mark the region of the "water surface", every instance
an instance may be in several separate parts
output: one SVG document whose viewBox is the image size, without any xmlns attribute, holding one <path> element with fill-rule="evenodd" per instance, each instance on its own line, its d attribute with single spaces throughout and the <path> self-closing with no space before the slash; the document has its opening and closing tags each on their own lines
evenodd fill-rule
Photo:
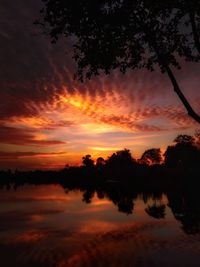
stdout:
<svg viewBox="0 0 200 267">
<path fill-rule="evenodd" d="M 0 193 L 0 256 L 1 266 L 6 267 L 20 266 L 25 267 L 53 266 L 62 267 L 97 266 L 101 267 L 134 266 L 177 266 L 200 266 L 200 209 L 198 203 L 198 196 L 189 194 L 171 193 L 136 193 L 132 194 L 119 190 L 105 192 L 100 190 L 95 191 L 90 189 L 80 190 L 63 189 L 60 185 L 46 185 L 34 186 L 30 185 L 8 190 L 2 189 Z"/>
</svg>

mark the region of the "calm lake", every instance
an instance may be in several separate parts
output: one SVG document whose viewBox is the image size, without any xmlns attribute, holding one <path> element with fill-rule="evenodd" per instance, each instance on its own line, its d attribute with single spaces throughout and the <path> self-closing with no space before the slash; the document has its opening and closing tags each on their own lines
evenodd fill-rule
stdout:
<svg viewBox="0 0 200 267">
<path fill-rule="evenodd" d="M 200 266 L 200 204 L 198 195 L 183 193 L 144 193 L 126 194 L 117 189 L 109 192 L 86 190 L 73 190 L 65 189 L 59 185 L 42 185 L 36 186 L 30 185 L 8 190 L 0 189 L 0 266 L 5 267 L 34 267 L 45 266 L 68 267 L 107 267 L 111 266 L 116 267 L 120 266 L 125 267 L 143 266 L 148 267 L 154 266 L 163 267 L 168 266 L 173 267 Z"/>
</svg>

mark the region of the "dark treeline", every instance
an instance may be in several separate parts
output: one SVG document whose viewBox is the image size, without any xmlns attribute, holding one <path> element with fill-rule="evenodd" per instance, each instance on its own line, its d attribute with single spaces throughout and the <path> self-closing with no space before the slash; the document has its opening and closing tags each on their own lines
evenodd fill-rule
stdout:
<svg viewBox="0 0 200 267">
<path fill-rule="evenodd" d="M 28 183 L 32 184 L 53 183 L 76 185 L 80 186 L 84 184 L 86 185 L 108 183 L 116 183 L 133 184 L 135 185 L 149 188 L 154 187 L 163 188 L 170 187 L 173 183 L 173 187 L 179 187 L 186 184 L 193 186 L 194 183 L 198 183 L 200 172 L 200 133 L 198 130 L 194 136 L 186 135 L 178 135 L 175 139 L 173 144 L 168 147 L 162 156 L 160 148 L 154 148 L 146 150 L 139 160 L 134 159 L 128 149 L 121 150 L 114 153 L 106 159 L 101 157 L 97 158 L 96 162 L 92 159 L 91 155 L 85 155 L 82 159 L 82 166 L 72 166 L 66 165 L 64 169 L 57 171 L 52 170 L 48 171 L 37 170 L 33 171 L 19 171 L 17 170 L 13 172 L 10 170 L 4 171 L 0 171 L 0 185 L 9 187 L 11 185 L 15 187 L 22 184 Z"/>
<path fill-rule="evenodd" d="M 58 171 L 44 171 L 40 170 L 30 171 L 0 171 L 0 187 L 8 190 L 12 189 L 17 190 L 18 187 L 26 185 L 58 184 L 62 186 L 66 193 L 73 190 L 78 190 L 82 192 L 82 200 L 86 203 L 91 203 L 95 195 L 100 199 L 108 199 L 117 207 L 120 212 L 130 214 L 134 212 L 134 203 L 140 197 L 147 205 L 145 212 L 150 216 L 157 219 L 165 218 L 167 205 L 162 202 L 163 192 L 168 200 L 168 206 L 171 210 L 175 219 L 179 221 L 183 230 L 188 234 L 195 234 L 200 232 L 199 182 L 200 172 L 199 161 L 200 163 L 199 132 L 193 136 L 185 135 L 179 135 L 174 141 L 173 145 L 167 147 L 166 151 L 161 156 L 161 150 L 157 148 L 150 149 L 144 152 L 140 159 L 134 159 L 128 149 L 121 150 L 114 153 L 105 160 L 100 156 L 95 163 L 89 154 L 82 158 L 82 165 L 78 167 L 72 166 L 67 166 L 63 169 Z M 151 204 L 148 205 L 148 199 L 151 199 Z"/>
</svg>

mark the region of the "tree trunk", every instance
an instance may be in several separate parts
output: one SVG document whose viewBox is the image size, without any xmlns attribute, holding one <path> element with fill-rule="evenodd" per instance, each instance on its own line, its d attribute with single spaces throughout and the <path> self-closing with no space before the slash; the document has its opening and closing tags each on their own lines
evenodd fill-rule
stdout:
<svg viewBox="0 0 200 267">
<path fill-rule="evenodd" d="M 157 45 L 155 41 L 152 37 L 153 35 L 151 32 L 151 30 L 147 29 L 145 25 L 143 23 L 143 28 L 145 29 L 145 33 L 147 38 L 147 40 L 157 54 L 158 58 L 158 60 L 163 67 L 164 67 L 173 86 L 176 93 L 187 111 L 188 115 L 193 118 L 196 122 L 200 123 L 200 115 L 197 114 L 192 107 L 182 92 L 180 88 L 172 71 L 169 66 L 165 61 L 165 60 L 161 54 Z M 193 32 L 195 41 L 195 45 L 197 45 L 197 50 L 200 52 L 198 45 L 199 43 L 198 32 L 197 34 L 195 20 L 191 21 L 191 23 L 193 23 L 194 28 L 192 27 Z"/>
<path fill-rule="evenodd" d="M 173 73 L 168 65 L 165 65 L 165 68 L 168 75 L 171 81 L 174 88 L 174 90 L 180 99 L 188 113 L 189 116 L 193 118 L 196 122 L 200 123 L 200 116 L 195 112 L 186 98 L 182 92 L 179 86 Z"/>
</svg>

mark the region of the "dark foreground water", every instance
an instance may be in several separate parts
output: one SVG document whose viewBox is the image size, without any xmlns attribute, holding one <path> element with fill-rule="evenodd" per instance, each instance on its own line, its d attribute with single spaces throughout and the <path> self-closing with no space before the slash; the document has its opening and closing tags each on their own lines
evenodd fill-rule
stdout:
<svg viewBox="0 0 200 267">
<path fill-rule="evenodd" d="M 17 191 L 11 190 L 0 190 L 0 266 L 5 267 L 9 266 L 24 267 L 34 266 L 78 267 L 82 266 L 87 267 L 107 267 L 111 266 L 116 267 L 120 266 L 125 267 L 144 266 L 149 267 L 154 266 L 163 267 L 168 266 L 173 267 L 200 266 L 200 210 L 198 200 L 200 196 L 177 193 L 155 194 L 139 193 L 132 196 L 124 194 L 117 190 L 112 193 L 73 190 L 71 191 L 65 190 L 59 185 L 42 185 L 38 186 L 26 186 L 18 188 Z"/>
</svg>

